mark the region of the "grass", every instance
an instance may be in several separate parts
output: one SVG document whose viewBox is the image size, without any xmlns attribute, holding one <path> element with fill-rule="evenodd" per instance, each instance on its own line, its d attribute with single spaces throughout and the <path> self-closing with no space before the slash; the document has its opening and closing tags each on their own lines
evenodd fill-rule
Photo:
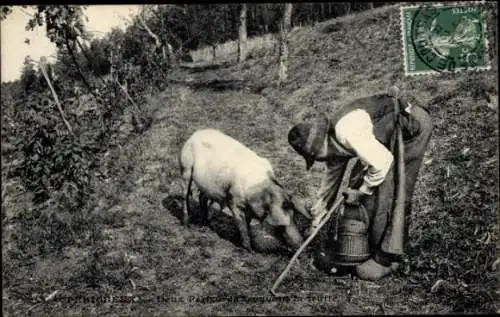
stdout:
<svg viewBox="0 0 500 317">
<path fill-rule="evenodd" d="M 399 15 L 398 7 L 387 7 L 293 30 L 290 36 L 290 82 L 281 89 L 276 88 L 277 70 L 276 58 L 268 48 L 255 48 L 250 59 L 241 65 L 230 62 L 216 67 L 196 67 L 174 70 L 170 75 L 171 83 L 166 90 L 151 98 L 149 107 L 157 110 L 153 124 L 148 131 L 109 151 L 114 172 L 99 184 L 94 197 L 99 228 L 88 228 L 86 243 L 76 241 L 56 254 L 31 252 L 29 247 L 40 243 L 31 227 L 22 228 L 26 238 L 24 246 L 12 237 L 22 229 L 18 214 L 29 216 L 28 199 L 23 195 L 17 196 L 18 187 L 11 185 L 2 204 L 3 312 L 7 315 L 146 315 L 323 314 L 498 313 L 497 266 L 498 225 L 496 219 L 498 204 L 498 113 L 486 105 L 485 92 L 494 100 L 498 99 L 496 59 L 488 72 L 404 78 L 398 27 Z M 357 280 L 337 280 L 319 273 L 308 266 L 308 256 L 304 254 L 280 287 L 282 291 L 294 293 L 297 297 L 279 301 L 269 296 L 268 290 L 288 262 L 287 255 L 249 254 L 238 245 L 236 231 L 229 218 L 220 212 L 207 228 L 194 223 L 188 230 L 179 221 L 182 196 L 177 156 L 183 141 L 197 129 L 211 127 L 223 130 L 271 161 L 280 180 L 301 199 L 311 202 L 319 186 L 324 167 L 317 163 L 308 174 L 304 162 L 287 144 L 286 133 L 298 118 L 298 112 L 312 104 L 320 110 L 329 111 L 344 102 L 385 89 L 395 83 L 417 103 L 429 108 L 435 128 L 420 174 L 413 203 L 413 218 L 407 269 L 376 283 Z"/>
</svg>

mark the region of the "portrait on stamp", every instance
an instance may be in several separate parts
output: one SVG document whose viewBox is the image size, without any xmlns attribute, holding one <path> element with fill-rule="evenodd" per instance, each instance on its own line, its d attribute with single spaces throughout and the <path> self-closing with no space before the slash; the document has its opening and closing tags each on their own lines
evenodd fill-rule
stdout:
<svg viewBox="0 0 500 317">
<path fill-rule="evenodd" d="M 488 57 L 488 42 L 486 34 L 486 22 L 484 14 L 484 7 L 479 3 L 462 3 L 423 4 L 419 6 L 401 5 L 401 26 L 405 71 L 407 75 L 464 70 L 480 70 L 489 68 Z"/>
</svg>

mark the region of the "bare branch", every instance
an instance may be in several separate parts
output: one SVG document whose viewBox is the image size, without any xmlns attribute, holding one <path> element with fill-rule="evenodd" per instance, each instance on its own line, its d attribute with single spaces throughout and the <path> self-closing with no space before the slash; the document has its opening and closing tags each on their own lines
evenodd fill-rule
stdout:
<svg viewBox="0 0 500 317">
<path fill-rule="evenodd" d="M 172 47 L 169 43 L 165 41 L 161 41 L 160 37 L 153 32 L 149 27 L 146 22 L 144 16 L 144 11 L 140 15 L 139 13 L 138 18 L 140 22 L 143 27 L 154 40 L 155 42 L 156 48 L 161 50 L 162 56 L 164 61 L 169 61 L 167 62 L 172 63 L 171 56 L 172 58 L 172 51 L 171 47 Z M 147 8 L 143 9 L 147 11 Z"/>
<path fill-rule="evenodd" d="M 75 137 L 71 126 L 67 120 L 66 119 L 61 104 L 55 91 L 49 78 L 46 68 L 46 57 L 42 56 L 40 59 L 40 68 L 44 77 L 47 82 L 55 101 L 58 110 L 65 125 L 72 136 Z"/>
<path fill-rule="evenodd" d="M 157 47 L 159 47 L 161 46 L 161 42 L 158 36 L 153 32 L 152 31 L 147 24 L 143 16 L 142 15 L 138 15 L 139 20 L 141 23 L 141 24 L 143 27 L 154 40 Z"/>
</svg>

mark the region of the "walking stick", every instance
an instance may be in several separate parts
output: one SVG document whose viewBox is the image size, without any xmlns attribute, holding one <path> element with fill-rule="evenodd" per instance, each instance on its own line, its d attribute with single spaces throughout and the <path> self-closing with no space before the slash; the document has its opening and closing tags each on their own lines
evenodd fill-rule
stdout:
<svg viewBox="0 0 500 317">
<path fill-rule="evenodd" d="M 269 291 L 275 296 L 283 296 L 283 293 L 276 293 L 275 291 L 284 278 L 291 268 L 292 264 L 296 261 L 298 257 L 306 247 L 310 243 L 320 230 L 328 221 L 334 211 L 338 209 L 338 207 L 342 204 L 344 200 L 343 195 L 339 199 L 326 214 L 318 226 L 313 231 L 311 234 L 295 253 L 289 262 L 287 266 L 277 279 L 272 287 Z"/>
</svg>

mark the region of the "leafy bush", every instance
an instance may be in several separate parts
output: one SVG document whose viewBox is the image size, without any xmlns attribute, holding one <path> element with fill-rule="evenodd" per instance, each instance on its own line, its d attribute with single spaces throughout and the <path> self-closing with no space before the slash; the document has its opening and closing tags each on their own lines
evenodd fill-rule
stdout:
<svg viewBox="0 0 500 317">
<path fill-rule="evenodd" d="M 35 194 L 34 203 L 37 204 L 45 202 L 53 194 L 61 190 L 66 185 L 76 189 L 76 191 L 70 190 L 71 197 L 66 197 L 69 201 L 73 201 L 73 208 L 79 208 L 84 202 L 88 193 L 88 189 L 90 181 L 90 169 L 92 162 L 88 154 L 74 137 L 67 133 L 64 133 L 52 127 L 39 127 L 25 142 L 26 144 L 23 149 L 25 158 L 23 166 L 24 171 L 22 175 L 27 189 L 31 190 Z"/>
</svg>

